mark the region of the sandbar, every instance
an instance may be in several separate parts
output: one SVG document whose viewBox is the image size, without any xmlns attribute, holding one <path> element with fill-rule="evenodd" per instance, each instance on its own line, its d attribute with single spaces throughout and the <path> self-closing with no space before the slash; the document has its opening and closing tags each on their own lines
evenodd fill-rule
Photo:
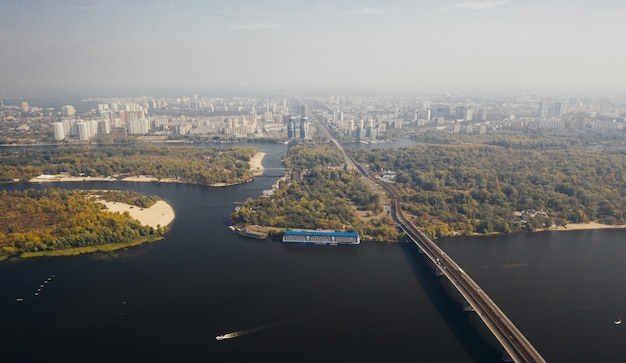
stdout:
<svg viewBox="0 0 626 363">
<path fill-rule="evenodd" d="M 264 168 L 262 164 L 262 162 L 266 154 L 266 153 L 262 152 L 258 152 L 250 159 L 249 163 L 250 165 L 250 169 L 253 173 L 253 175 L 258 176 L 263 174 Z"/>
<path fill-rule="evenodd" d="M 155 204 L 148 208 L 143 208 L 119 202 L 107 202 L 100 200 L 97 202 L 104 204 L 108 211 L 121 213 L 128 211 L 131 217 L 135 218 L 143 225 L 147 225 L 156 228 L 159 226 L 166 227 L 174 220 L 175 216 L 174 210 L 169 204 L 162 200 L 157 201 Z"/>
<path fill-rule="evenodd" d="M 583 230 L 606 229 L 615 229 L 626 228 L 626 225 L 612 225 L 604 224 L 596 222 L 590 222 L 586 223 L 569 223 L 565 226 L 553 226 L 549 228 L 539 230 L 546 231 L 560 231 Z"/>
</svg>

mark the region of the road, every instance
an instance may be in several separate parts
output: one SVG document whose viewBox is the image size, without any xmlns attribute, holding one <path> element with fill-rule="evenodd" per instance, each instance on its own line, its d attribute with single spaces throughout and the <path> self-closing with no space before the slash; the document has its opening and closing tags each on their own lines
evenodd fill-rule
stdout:
<svg viewBox="0 0 626 363">
<path fill-rule="evenodd" d="M 446 277 L 460 293 L 500 343 L 511 359 L 515 362 L 545 362 L 545 360 L 535 348 L 471 277 L 465 273 L 457 263 L 440 249 L 437 245 L 418 229 L 409 219 L 405 217 L 400 204 L 400 197 L 392 186 L 386 183 L 380 184 L 388 191 L 393 207 L 391 215 L 399 226 L 438 268 L 442 275 Z M 372 176 L 344 150 L 341 144 L 331 137 L 332 142 L 340 149 L 346 158 L 348 164 L 359 171 L 363 176 L 377 183 L 379 182 Z"/>
</svg>

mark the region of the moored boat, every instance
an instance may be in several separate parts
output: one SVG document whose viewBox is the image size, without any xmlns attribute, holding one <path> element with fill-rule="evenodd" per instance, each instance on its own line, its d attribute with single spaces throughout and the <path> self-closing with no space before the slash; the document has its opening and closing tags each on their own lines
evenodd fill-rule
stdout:
<svg viewBox="0 0 626 363">
<path fill-rule="evenodd" d="M 254 238 L 259 239 L 266 239 L 268 238 L 268 234 L 263 232 L 253 231 L 247 228 L 240 228 L 242 229 L 237 229 L 237 233 L 242 236 Z"/>
</svg>

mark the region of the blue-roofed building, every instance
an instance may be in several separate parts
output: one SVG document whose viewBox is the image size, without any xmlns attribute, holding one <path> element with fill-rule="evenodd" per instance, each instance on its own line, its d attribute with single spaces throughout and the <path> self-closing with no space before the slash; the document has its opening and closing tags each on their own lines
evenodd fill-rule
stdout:
<svg viewBox="0 0 626 363">
<path fill-rule="evenodd" d="M 310 231 L 306 231 L 286 230 L 281 241 L 287 243 L 313 244 L 332 245 L 356 245 L 360 244 L 360 238 L 358 233 L 352 232 L 332 232 Z"/>
</svg>

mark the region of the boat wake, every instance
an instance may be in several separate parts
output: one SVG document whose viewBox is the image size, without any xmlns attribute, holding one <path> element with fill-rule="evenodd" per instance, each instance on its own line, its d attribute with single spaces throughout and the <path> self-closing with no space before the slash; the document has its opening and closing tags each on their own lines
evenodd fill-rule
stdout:
<svg viewBox="0 0 626 363">
<path fill-rule="evenodd" d="M 233 332 L 221 335 L 215 336 L 215 340 L 221 341 L 235 338 L 250 334 L 256 332 L 274 327 L 291 323 L 298 321 L 305 320 L 303 319 L 297 319 L 271 324 L 262 326 L 254 328 L 243 330 Z"/>
</svg>

